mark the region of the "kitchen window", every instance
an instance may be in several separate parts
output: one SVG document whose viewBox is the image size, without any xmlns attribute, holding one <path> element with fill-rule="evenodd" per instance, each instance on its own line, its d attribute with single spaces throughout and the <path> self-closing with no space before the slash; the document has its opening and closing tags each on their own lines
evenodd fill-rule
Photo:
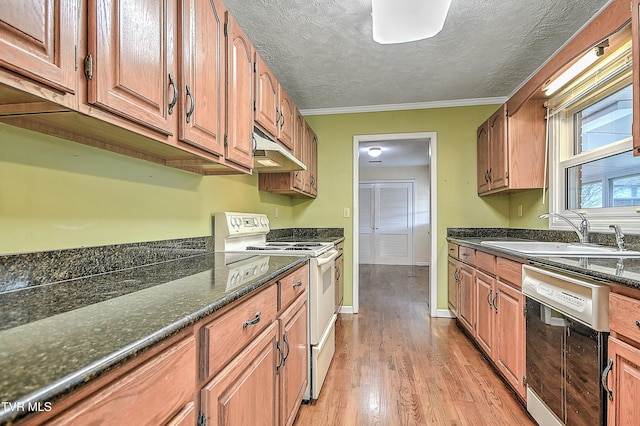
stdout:
<svg viewBox="0 0 640 426">
<path fill-rule="evenodd" d="M 547 101 L 550 170 L 549 193 L 550 212 L 574 216 L 568 210 L 574 210 L 586 215 L 590 222 L 592 230 L 610 232 L 609 225 L 618 224 L 626 231 L 640 232 L 640 157 L 634 157 L 632 151 L 632 123 L 633 111 L 632 88 L 631 45 L 629 41 L 610 56 L 601 59 L 594 67 Z M 550 229 L 571 229 L 562 221 L 550 218 Z"/>
</svg>

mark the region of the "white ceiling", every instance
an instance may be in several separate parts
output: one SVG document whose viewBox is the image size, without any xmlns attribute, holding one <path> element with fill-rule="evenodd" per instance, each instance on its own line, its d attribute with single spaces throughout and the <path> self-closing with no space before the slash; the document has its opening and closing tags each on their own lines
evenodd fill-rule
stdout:
<svg viewBox="0 0 640 426">
<path fill-rule="evenodd" d="M 407 167 L 426 166 L 430 163 L 429 141 L 428 137 L 421 139 L 412 139 L 366 142 L 360 142 L 359 147 L 359 167 Z M 375 158 L 368 155 L 368 150 L 372 147 L 380 147 L 382 150 L 382 154 Z"/>
<path fill-rule="evenodd" d="M 298 107 L 305 113 L 317 113 L 324 109 L 422 103 L 439 103 L 456 101 L 460 104 L 488 103 L 503 100 L 511 94 L 606 4 L 608 0 L 453 0 L 443 30 L 433 38 L 405 44 L 379 45 L 371 37 L 371 0 L 224 0 L 225 4 Z"/>
</svg>

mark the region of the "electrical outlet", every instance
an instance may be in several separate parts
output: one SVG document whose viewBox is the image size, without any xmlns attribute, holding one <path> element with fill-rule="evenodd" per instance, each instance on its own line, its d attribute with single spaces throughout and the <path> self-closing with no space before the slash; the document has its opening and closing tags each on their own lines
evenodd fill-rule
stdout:
<svg viewBox="0 0 640 426">
<path fill-rule="evenodd" d="M 350 216 L 350 208 L 346 207 L 343 210 L 343 217 L 345 218 L 349 218 Z"/>
<path fill-rule="evenodd" d="M 523 207 L 522 205 L 518 205 L 517 210 L 517 215 L 518 217 L 522 217 L 523 215 Z"/>
<path fill-rule="evenodd" d="M 274 212 L 274 217 L 277 218 L 279 217 L 279 211 L 278 207 L 275 207 Z"/>
</svg>

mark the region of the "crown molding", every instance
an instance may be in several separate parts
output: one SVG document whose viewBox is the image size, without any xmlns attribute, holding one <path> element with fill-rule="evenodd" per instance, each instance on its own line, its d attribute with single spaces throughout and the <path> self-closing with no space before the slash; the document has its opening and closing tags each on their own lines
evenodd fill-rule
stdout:
<svg viewBox="0 0 640 426">
<path fill-rule="evenodd" d="M 502 104 L 507 101 L 508 97 L 492 97 L 490 98 L 481 98 L 440 101 L 413 103 L 397 104 L 375 105 L 363 106 L 328 108 L 306 109 L 299 111 L 304 116 L 361 113 L 368 112 L 378 112 L 440 108 L 457 107 L 487 105 L 496 104 Z"/>
</svg>

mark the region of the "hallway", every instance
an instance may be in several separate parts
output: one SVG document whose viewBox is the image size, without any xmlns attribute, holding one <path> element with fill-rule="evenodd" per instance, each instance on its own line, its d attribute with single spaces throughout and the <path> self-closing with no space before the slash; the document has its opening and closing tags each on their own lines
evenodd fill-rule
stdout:
<svg viewBox="0 0 640 426">
<path fill-rule="evenodd" d="M 430 319 L 428 305 L 428 267 L 375 265 L 360 265 L 360 313 L 356 315 L 340 315 L 336 335 L 336 353 L 319 399 L 312 404 L 302 405 L 296 425 L 355 425 L 360 426 L 381 425 L 534 425 L 506 386 L 479 352 L 451 319 Z"/>
</svg>

